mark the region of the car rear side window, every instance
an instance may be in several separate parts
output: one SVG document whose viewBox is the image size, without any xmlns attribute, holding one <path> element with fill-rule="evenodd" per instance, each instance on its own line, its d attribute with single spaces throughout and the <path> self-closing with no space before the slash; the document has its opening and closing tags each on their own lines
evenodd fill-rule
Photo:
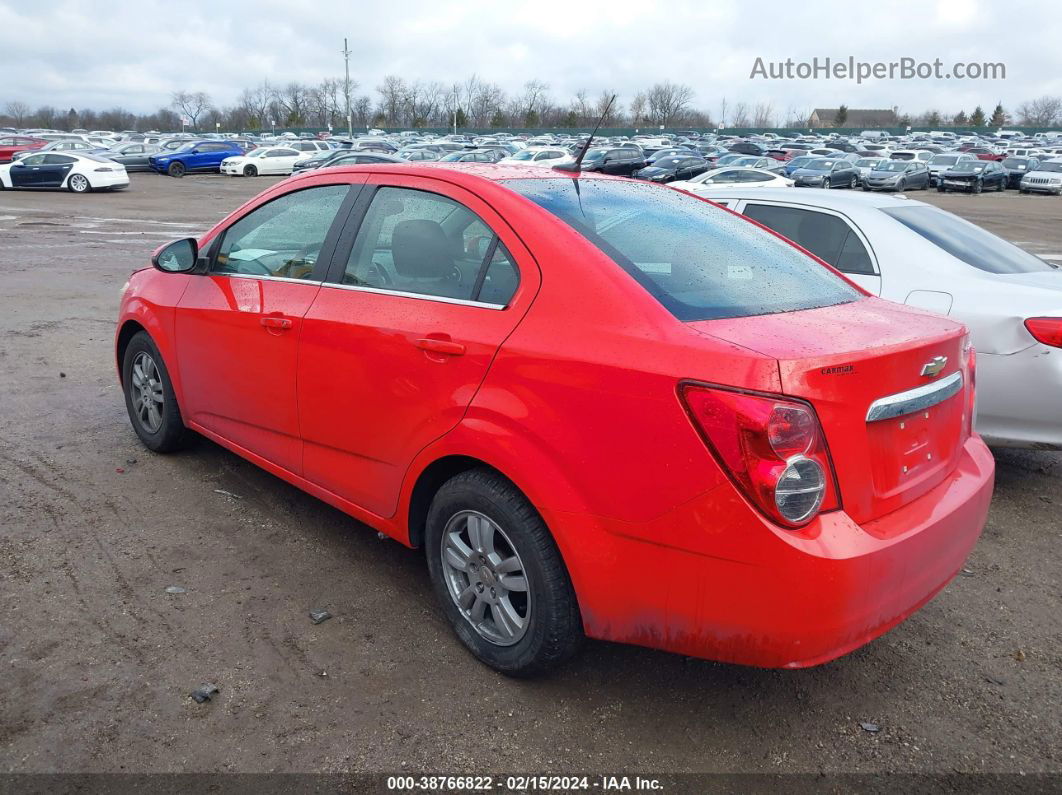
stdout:
<svg viewBox="0 0 1062 795">
<path fill-rule="evenodd" d="M 507 186 L 566 222 L 616 262 L 678 319 L 688 321 L 779 313 L 840 304 L 860 299 L 862 294 L 797 249 L 746 222 L 699 199 L 677 191 L 638 182 L 616 180 L 544 178 L 505 181 Z"/>
<path fill-rule="evenodd" d="M 449 299 L 507 305 L 518 284 L 518 272 L 510 256 L 490 227 L 471 210 L 452 198 L 421 190 L 383 186 L 375 193 L 355 239 L 342 280 L 346 285 Z"/>
<path fill-rule="evenodd" d="M 218 273 L 297 279 L 310 279 L 326 237 L 343 201 L 350 189 L 349 185 L 314 187 L 286 194 L 257 208 L 236 222 L 224 232 L 212 270 Z"/>
<path fill-rule="evenodd" d="M 793 241 L 844 273 L 871 275 L 875 273 L 872 261 L 864 244 L 846 221 L 832 214 L 806 209 L 750 203 L 745 207 L 744 214 Z"/>
<path fill-rule="evenodd" d="M 1021 273 L 1053 270 L 1048 263 L 1001 238 L 959 217 L 931 206 L 906 207 L 882 209 L 882 211 L 930 242 L 936 245 L 966 264 L 987 272 L 1000 274 Z"/>
</svg>

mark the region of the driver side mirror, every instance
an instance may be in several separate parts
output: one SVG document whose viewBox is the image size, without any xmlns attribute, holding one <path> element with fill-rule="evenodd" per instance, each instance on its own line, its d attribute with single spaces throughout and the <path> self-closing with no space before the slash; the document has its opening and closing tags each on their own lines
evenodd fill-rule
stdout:
<svg viewBox="0 0 1062 795">
<path fill-rule="evenodd" d="M 152 257 L 151 261 L 153 266 L 160 271 L 171 273 L 188 273 L 195 269 L 198 262 L 198 242 L 193 238 L 185 238 L 165 245 L 157 250 Z"/>
</svg>

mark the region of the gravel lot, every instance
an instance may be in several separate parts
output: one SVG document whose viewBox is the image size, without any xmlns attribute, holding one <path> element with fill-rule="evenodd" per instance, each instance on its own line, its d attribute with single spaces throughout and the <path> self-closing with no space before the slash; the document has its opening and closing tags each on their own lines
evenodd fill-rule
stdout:
<svg viewBox="0 0 1062 795">
<path fill-rule="evenodd" d="M 1062 540 L 1062 453 L 998 451 L 997 492 L 987 527 L 966 572 L 909 622 L 844 659 L 807 671 L 766 671 L 710 663 L 634 648 L 590 642 L 576 661 L 546 681 L 509 681 L 472 661 L 434 609 L 423 559 L 207 441 L 199 440 L 181 454 L 163 457 L 144 451 L 129 426 L 111 358 L 119 288 L 158 243 L 199 232 L 273 181 L 135 174 L 130 189 L 116 194 L 1 193 L 0 388 L 0 772 L 354 771 L 503 772 L 1062 772 L 1062 597 L 1058 551 Z M 1042 255 L 1062 259 L 1062 200 L 1015 193 L 960 196 L 916 193 Z M 213 702 L 197 705 L 188 692 L 205 681 L 221 687 Z M 327 608 L 336 618 L 315 626 L 306 615 L 311 608 Z M 859 722 L 880 724 L 878 733 L 864 731 Z"/>
</svg>

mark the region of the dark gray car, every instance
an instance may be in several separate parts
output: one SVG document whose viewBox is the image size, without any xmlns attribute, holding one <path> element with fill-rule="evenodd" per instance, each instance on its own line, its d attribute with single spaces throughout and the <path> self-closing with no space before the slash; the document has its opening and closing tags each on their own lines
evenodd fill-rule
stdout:
<svg viewBox="0 0 1062 795">
<path fill-rule="evenodd" d="M 99 153 L 103 157 L 124 164 L 127 172 L 138 171 L 149 171 L 148 157 L 152 154 L 156 153 L 160 150 L 157 145 L 142 143 L 131 143 L 121 145 Z"/>
<path fill-rule="evenodd" d="M 887 190 L 900 191 L 918 189 L 927 190 L 930 185 L 930 173 L 925 163 L 917 160 L 882 160 L 863 177 L 863 191 L 880 190 Z"/>
</svg>

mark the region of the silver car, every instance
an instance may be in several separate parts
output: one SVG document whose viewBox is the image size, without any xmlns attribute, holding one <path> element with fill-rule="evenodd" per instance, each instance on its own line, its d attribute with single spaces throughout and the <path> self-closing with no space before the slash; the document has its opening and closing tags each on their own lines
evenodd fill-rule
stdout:
<svg viewBox="0 0 1062 795">
<path fill-rule="evenodd" d="M 964 153 L 944 153 L 935 155 L 929 160 L 927 164 L 930 174 L 930 185 L 936 187 L 940 180 L 942 173 L 950 169 L 961 161 L 972 160 L 977 160 L 975 156 Z"/>
<path fill-rule="evenodd" d="M 1031 171 L 1023 175 L 1019 189 L 1021 193 L 1040 192 L 1057 195 L 1062 194 L 1062 157 L 1041 162 L 1035 171 Z"/>
<path fill-rule="evenodd" d="M 1062 450 L 1062 270 L 969 222 L 926 203 L 877 193 L 754 189 L 718 189 L 710 198 L 771 228 L 821 257 L 868 291 L 880 297 L 946 315 L 967 324 L 977 355 L 977 431 L 993 445 Z"/>
</svg>

